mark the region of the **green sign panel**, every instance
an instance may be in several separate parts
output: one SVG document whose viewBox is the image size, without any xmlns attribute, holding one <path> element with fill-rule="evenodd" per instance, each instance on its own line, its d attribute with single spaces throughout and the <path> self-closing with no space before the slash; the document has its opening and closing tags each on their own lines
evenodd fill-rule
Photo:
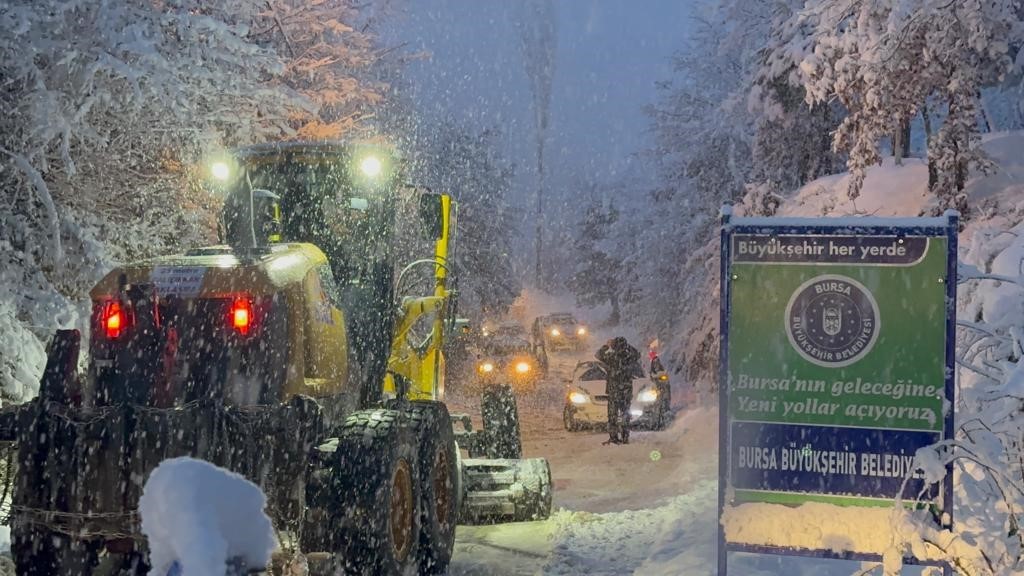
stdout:
<svg viewBox="0 0 1024 576">
<path fill-rule="evenodd" d="M 887 230 L 882 234 L 842 234 L 832 230 L 784 233 L 769 229 L 761 233 L 734 233 L 729 235 L 726 390 L 728 417 L 728 480 L 737 501 L 798 502 L 812 500 L 845 504 L 883 505 L 899 494 L 915 495 L 928 489 L 912 464 L 917 449 L 942 440 L 946 424 L 948 285 L 949 246 L 946 235 Z"/>
</svg>

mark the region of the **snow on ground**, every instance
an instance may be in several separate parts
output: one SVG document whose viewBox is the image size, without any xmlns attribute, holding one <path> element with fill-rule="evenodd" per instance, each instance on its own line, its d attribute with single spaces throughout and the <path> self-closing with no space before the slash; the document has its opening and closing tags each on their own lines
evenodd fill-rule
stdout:
<svg viewBox="0 0 1024 576">
<path fill-rule="evenodd" d="M 219 468 L 205 461 L 184 457 L 165 460 L 153 471 L 147 481 L 139 505 L 142 532 L 148 539 L 153 575 L 174 574 L 174 566 L 185 576 L 224 576 L 227 560 L 242 559 L 247 567 L 266 567 L 277 544 L 271 522 L 264 512 L 266 499 L 259 487 L 239 475 Z"/>
<path fill-rule="evenodd" d="M 913 158 L 905 159 L 902 166 L 896 166 L 892 158 L 885 158 L 882 165 L 869 168 L 861 195 L 855 200 L 848 199 L 846 193 L 851 178 L 847 173 L 820 178 L 806 185 L 780 207 L 778 216 L 814 217 L 825 216 L 833 217 L 854 215 L 888 217 L 901 216 L 917 216 L 928 212 L 935 202 L 927 190 L 927 166 L 925 160 Z M 975 208 L 982 209 L 990 203 L 996 203 L 1003 208 L 1015 206 L 1024 196 L 1024 161 L 1019 153 L 1024 146 L 1024 132 L 1008 132 L 988 134 L 983 140 L 983 147 L 998 167 L 996 172 L 989 175 L 974 175 L 968 182 L 967 193 Z"/>
</svg>

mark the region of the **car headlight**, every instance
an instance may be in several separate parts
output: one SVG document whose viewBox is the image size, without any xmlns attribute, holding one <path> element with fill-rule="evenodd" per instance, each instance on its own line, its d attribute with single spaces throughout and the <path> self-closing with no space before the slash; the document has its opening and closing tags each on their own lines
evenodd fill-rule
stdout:
<svg viewBox="0 0 1024 576">
<path fill-rule="evenodd" d="M 587 334 L 587 331 L 585 327 L 579 327 L 576 332 L 578 336 L 583 336 Z"/>
<path fill-rule="evenodd" d="M 556 328 L 552 328 L 550 332 L 551 335 L 557 337 L 561 335 L 561 334 L 560 330 Z"/>
<path fill-rule="evenodd" d="M 638 394 L 637 401 L 644 403 L 649 403 L 653 402 L 657 400 L 658 394 L 656 390 L 643 390 Z"/>
<path fill-rule="evenodd" d="M 587 395 L 580 392 L 574 392 L 569 393 L 569 399 L 572 403 L 577 404 L 583 404 L 588 403 L 589 399 Z"/>
<path fill-rule="evenodd" d="M 520 374 L 524 374 L 529 372 L 532 368 L 528 362 L 520 362 L 515 365 L 515 371 Z"/>
<path fill-rule="evenodd" d="M 495 367 L 492 362 L 485 362 L 480 364 L 479 369 L 480 373 L 489 373 L 493 372 Z"/>
</svg>

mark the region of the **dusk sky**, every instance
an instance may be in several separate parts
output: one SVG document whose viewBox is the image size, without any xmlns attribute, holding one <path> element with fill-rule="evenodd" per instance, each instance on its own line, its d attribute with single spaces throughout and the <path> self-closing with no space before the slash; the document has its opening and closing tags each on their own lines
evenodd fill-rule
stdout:
<svg viewBox="0 0 1024 576">
<path fill-rule="evenodd" d="M 585 179 L 601 182 L 613 179 L 624 173 L 635 180 L 643 172 L 631 169 L 631 156 L 646 146 L 649 123 L 642 108 L 656 100 L 655 81 L 671 78 L 671 54 L 682 46 L 693 9 L 691 3 L 669 0 L 636 2 L 631 0 L 555 0 L 557 45 L 546 156 L 551 197 L 560 196 L 557 190 L 569 190 Z M 408 42 L 408 50 L 429 52 L 431 59 L 413 63 L 407 73 L 420 113 L 474 119 L 482 126 L 498 126 L 506 132 L 506 152 L 517 165 L 517 185 L 531 196 L 535 185 L 535 135 L 532 101 L 517 24 L 524 16 L 522 4 L 505 0 L 419 0 L 409 3 L 406 14 L 391 25 L 397 41 Z"/>
</svg>

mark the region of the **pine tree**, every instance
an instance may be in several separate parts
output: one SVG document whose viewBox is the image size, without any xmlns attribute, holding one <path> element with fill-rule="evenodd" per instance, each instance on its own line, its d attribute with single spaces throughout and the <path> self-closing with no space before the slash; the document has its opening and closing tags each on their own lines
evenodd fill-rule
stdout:
<svg viewBox="0 0 1024 576">
<path fill-rule="evenodd" d="M 514 222 L 508 203 L 515 168 L 497 151 L 501 133 L 494 129 L 479 130 L 450 118 L 439 122 L 424 124 L 418 146 L 422 149 L 416 161 L 416 179 L 437 192 L 450 193 L 458 203 L 457 232 L 455 263 L 460 281 L 459 289 L 465 308 L 485 316 L 501 316 L 519 294 L 521 285 L 513 270 L 510 244 L 515 233 Z"/>
<path fill-rule="evenodd" d="M 621 316 L 622 292 L 625 284 L 623 276 L 624 268 L 614 241 L 613 230 L 619 221 L 620 213 L 611 202 L 607 203 L 600 200 L 593 200 L 587 206 L 578 225 L 573 247 L 576 263 L 573 273 L 568 283 L 569 288 L 575 296 L 578 304 L 591 307 L 607 303 L 612 307 L 607 323 L 613 326 L 618 325 Z"/>
</svg>

